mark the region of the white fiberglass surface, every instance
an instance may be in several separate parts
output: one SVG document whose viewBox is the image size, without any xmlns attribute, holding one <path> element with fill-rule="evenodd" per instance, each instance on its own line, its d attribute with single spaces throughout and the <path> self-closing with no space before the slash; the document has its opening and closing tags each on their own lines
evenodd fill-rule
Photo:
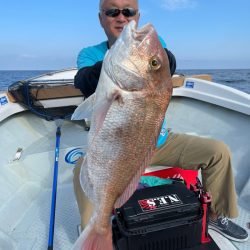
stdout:
<svg viewBox="0 0 250 250">
<path fill-rule="evenodd" d="M 47 249 L 48 239 L 52 184 L 54 171 L 56 132 L 57 127 L 55 122 L 48 122 L 29 113 L 25 112 L 8 118 L 0 123 L 1 136 L 0 145 L 1 152 L 0 163 L 0 249 Z M 72 181 L 74 162 L 79 155 L 86 151 L 86 134 L 80 122 L 78 123 L 65 121 L 62 125 L 61 130 L 59 157 L 57 202 L 56 211 L 54 243 L 54 249 L 69 249 L 77 237 L 77 226 L 80 222 L 78 210 L 73 190 L 73 183 Z"/>
<path fill-rule="evenodd" d="M 18 250 L 40 250 L 47 249 L 48 245 L 51 201 L 51 188 L 46 189 L 42 189 L 27 209 L 25 213 L 10 234 L 10 236 Z M 74 195 L 72 184 L 58 185 L 55 220 L 54 235 L 54 249 L 59 249 L 66 250 L 71 248 L 78 236 L 77 226 L 80 222 L 80 217 Z"/>
<path fill-rule="evenodd" d="M 0 249 L 34 249 L 38 250 L 47 248 L 49 229 L 51 194 L 53 173 L 56 126 L 54 122 L 47 122 L 27 112 L 10 117 L 0 124 L 1 136 L 0 147 L 1 151 L 0 164 L 0 185 L 1 189 L 0 202 Z M 225 141 L 230 146 L 233 153 L 233 162 L 240 208 L 240 217 L 235 220 L 246 229 L 246 223 L 250 222 L 250 207 L 249 154 L 249 116 L 240 115 L 236 112 L 222 109 L 211 104 L 200 105 L 188 99 L 180 102 L 176 97 L 171 104 L 167 114 L 169 125 L 174 132 L 183 132 L 220 139 Z M 80 222 L 79 213 L 74 195 L 72 179 L 73 162 L 79 151 L 84 151 L 86 146 L 86 133 L 80 123 L 64 122 L 62 128 L 59 163 L 58 183 L 54 243 L 54 249 L 70 249 L 77 237 L 77 226 Z M 250 242 L 242 243 L 234 243 L 238 249 L 245 250 L 250 249 Z M 18 148 L 23 149 L 19 160 L 13 161 Z"/>
</svg>

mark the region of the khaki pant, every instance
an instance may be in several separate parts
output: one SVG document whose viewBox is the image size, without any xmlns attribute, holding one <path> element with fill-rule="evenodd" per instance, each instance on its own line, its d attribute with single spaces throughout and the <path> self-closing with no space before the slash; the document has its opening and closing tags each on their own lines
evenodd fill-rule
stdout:
<svg viewBox="0 0 250 250">
<path fill-rule="evenodd" d="M 190 135 L 170 133 L 166 142 L 163 146 L 156 150 L 151 162 L 152 166 L 156 165 L 167 166 L 178 166 L 184 169 L 196 170 L 201 169 L 202 181 L 205 190 L 210 192 L 212 196 L 211 210 L 218 215 L 223 215 L 230 218 L 238 217 L 237 202 L 234 181 L 231 164 L 231 154 L 229 148 L 223 142 L 205 138 Z M 82 158 L 78 162 L 74 171 L 74 186 L 76 197 L 80 211 L 82 228 L 84 228 L 91 214 L 93 207 L 84 194 L 80 186 L 79 179 L 79 175 Z"/>
</svg>

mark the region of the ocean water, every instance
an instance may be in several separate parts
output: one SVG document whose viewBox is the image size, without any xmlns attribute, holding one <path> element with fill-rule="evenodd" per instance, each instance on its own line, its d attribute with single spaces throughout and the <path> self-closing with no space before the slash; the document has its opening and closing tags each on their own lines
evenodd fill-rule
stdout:
<svg viewBox="0 0 250 250">
<path fill-rule="evenodd" d="M 202 74 L 209 74 L 212 76 L 212 80 L 215 82 L 226 85 L 250 94 L 250 69 L 215 69 L 211 70 L 207 69 L 208 70 L 202 69 L 203 70 L 197 69 L 197 70 L 193 69 L 191 70 L 177 70 L 176 73 L 187 75 Z M 23 80 L 29 78 L 53 71 L 54 70 L 18 70 L 20 71 L 12 70 L 0 70 L 0 91 L 3 91 L 7 90 L 9 85 L 19 80 Z"/>
<path fill-rule="evenodd" d="M 40 75 L 44 74 L 51 71 L 52 70 L 0 70 L 0 91 L 6 91 L 8 88 L 8 86 L 17 81 L 22 80 Z"/>
</svg>

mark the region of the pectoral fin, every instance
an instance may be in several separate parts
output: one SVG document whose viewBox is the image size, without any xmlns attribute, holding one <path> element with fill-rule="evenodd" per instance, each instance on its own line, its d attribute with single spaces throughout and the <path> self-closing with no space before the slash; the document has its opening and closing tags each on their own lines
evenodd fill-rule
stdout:
<svg viewBox="0 0 250 250">
<path fill-rule="evenodd" d="M 118 100 L 120 102 L 122 99 L 121 91 L 118 89 L 114 89 L 114 90 L 106 95 L 104 95 L 102 99 L 96 101 L 95 104 L 93 118 L 93 122 L 95 123 L 95 127 L 96 135 L 102 126 L 108 112 L 113 102 Z"/>
</svg>

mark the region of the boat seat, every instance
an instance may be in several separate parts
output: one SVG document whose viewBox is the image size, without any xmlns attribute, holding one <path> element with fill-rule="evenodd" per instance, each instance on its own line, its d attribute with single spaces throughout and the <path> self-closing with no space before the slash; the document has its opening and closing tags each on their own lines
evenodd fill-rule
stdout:
<svg viewBox="0 0 250 250">
<path fill-rule="evenodd" d="M 75 97 L 83 97 L 83 95 L 80 89 L 75 88 L 74 85 L 65 85 L 61 86 L 48 86 L 41 88 L 32 88 L 31 90 L 31 94 L 34 99 L 39 100 L 45 100 L 62 98 Z"/>
<path fill-rule="evenodd" d="M 37 101 L 64 98 L 80 97 L 84 97 L 80 89 L 75 88 L 73 84 L 57 85 L 47 84 L 43 84 L 39 83 L 37 86 L 33 85 L 30 89 L 30 93 L 33 99 Z M 210 75 L 206 74 L 201 74 L 197 75 L 186 76 L 178 75 L 174 75 L 172 78 L 173 86 L 174 88 L 183 86 L 184 82 L 185 79 L 190 77 L 191 78 L 197 78 L 199 79 L 211 81 L 212 79 Z M 9 91 L 7 94 L 11 102 L 16 102 L 16 98 Z M 15 95 L 16 95 L 22 100 L 18 91 L 15 91 Z"/>
<path fill-rule="evenodd" d="M 68 84 L 69 85 L 51 86 L 34 87 L 30 89 L 30 93 L 33 99 L 37 101 L 44 100 L 56 99 L 65 98 L 80 97 L 84 97 L 82 93 L 79 89 L 75 88 L 74 85 Z M 11 102 L 17 102 L 17 99 L 23 100 L 23 99 L 18 91 L 16 91 L 14 96 L 11 92 L 7 92 L 8 97 Z M 14 97 L 16 96 L 17 98 Z"/>
<path fill-rule="evenodd" d="M 174 88 L 183 86 L 184 82 L 186 78 L 195 78 L 203 80 L 212 81 L 212 79 L 211 75 L 205 74 L 199 74 L 197 75 L 192 75 L 188 76 L 176 75 L 173 76 L 172 79 L 173 86 Z"/>
<path fill-rule="evenodd" d="M 54 109 L 54 111 L 49 112 L 57 115 L 59 111 L 60 116 L 63 116 L 61 111 L 64 106 L 65 113 L 73 113 L 72 108 L 77 106 L 84 100 L 84 96 L 79 89 L 75 88 L 73 84 L 58 84 L 40 83 L 36 85 L 29 86 L 29 91 L 28 95 L 24 95 L 23 88 L 15 88 L 7 93 L 8 97 L 11 102 L 15 102 L 26 105 L 30 110 L 30 107 L 38 113 L 42 113 L 41 110 L 44 109 Z"/>
</svg>

